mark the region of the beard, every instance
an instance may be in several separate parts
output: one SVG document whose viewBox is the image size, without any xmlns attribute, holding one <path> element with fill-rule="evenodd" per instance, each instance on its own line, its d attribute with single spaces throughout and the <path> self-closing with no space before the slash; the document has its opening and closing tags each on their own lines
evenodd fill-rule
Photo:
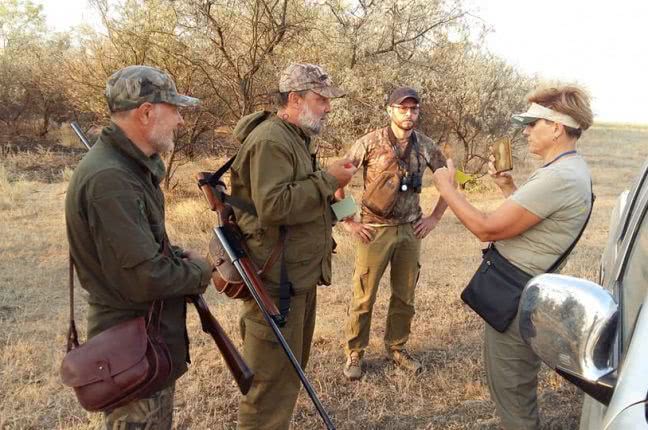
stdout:
<svg viewBox="0 0 648 430">
<path fill-rule="evenodd" d="M 163 124 L 156 122 L 152 128 L 149 137 L 152 146 L 153 146 L 157 153 L 167 153 L 173 151 L 175 145 L 174 142 L 174 134 L 173 130 L 170 131 L 165 128 Z"/>
<path fill-rule="evenodd" d="M 396 126 L 402 130 L 407 131 L 411 130 L 415 127 L 415 123 L 414 121 L 410 119 L 398 120 L 394 117 L 392 117 L 392 120 Z"/>
<path fill-rule="evenodd" d="M 318 135 L 321 131 L 324 121 L 323 116 L 319 116 L 312 111 L 308 106 L 304 103 L 302 112 L 299 114 L 298 121 L 300 127 L 310 135 Z"/>
</svg>

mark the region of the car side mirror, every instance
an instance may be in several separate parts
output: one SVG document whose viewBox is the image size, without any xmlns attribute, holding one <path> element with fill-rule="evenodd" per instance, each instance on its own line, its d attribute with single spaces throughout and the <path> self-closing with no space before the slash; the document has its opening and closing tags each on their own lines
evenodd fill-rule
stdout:
<svg viewBox="0 0 648 430">
<path fill-rule="evenodd" d="M 595 399 L 609 405 L 615 381 L 612 375 L 615 369 L 611 365 L 610 361 L 613 342 L 615 338 L 618 313 L 618 307 L 610 293 L 595 283 L 574 277 L 552 274 L 542 274 L 531 279 L 526 285 L 521 297 L 519 311 L 519 324 L 521 336 L 543 362 Z"/>
</svg>

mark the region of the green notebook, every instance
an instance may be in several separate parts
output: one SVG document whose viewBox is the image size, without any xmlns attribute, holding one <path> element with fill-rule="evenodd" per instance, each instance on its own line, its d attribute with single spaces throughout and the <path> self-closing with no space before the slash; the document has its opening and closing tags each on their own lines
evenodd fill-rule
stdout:
<svg viewBox="0 0 648 430">
<path fill-rule="evenodd" d="M 352 195 L 348 195 L 342 200 L 330 205 L 338 221 L 354 216 L 356 212 L 357 208 L 356 203 Z"/>
</svg>

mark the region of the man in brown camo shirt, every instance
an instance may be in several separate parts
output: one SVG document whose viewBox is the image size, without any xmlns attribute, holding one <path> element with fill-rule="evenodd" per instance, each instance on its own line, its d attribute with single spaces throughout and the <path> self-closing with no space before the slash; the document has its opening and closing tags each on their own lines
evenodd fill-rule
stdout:
<svg viewBox="0 0 648 430">
<path fill-rule="evenodd" d="M 435 228 L 447 207 L 445 201 L 440 198 L 430 216 L 423 216 L 419 200 L 421 181 L 426 165 L 433 171 L 445 164 L 445 157 L 432 140 L 414 129 L 419 115 L 420 97 L 413 88 L 402 87 L 393 91 L 389 98 L 387 111 L 392 121 L 388 126 L 372 131 L 355 142 L 346 157 L 363 170 L 365 197 L 373 182 L 385 171 L 394 170 L 399 172 L 401 180 L 393 208 L 389 214 L 376 214 L 363 203 L 360 222 L 347 219 L 343 224 L 345 229 L 358 239 L 353 286 L 353 293 L 346 329 L 346 348 L 347 360 L 343 373 L 349 380 L 359 379 L 363 373 L 362 359 L 369 340 L 372 309 L 375 302 L 378 285 L 387 265 L 391 265 L 391 294 L 384 339 L 388 356 L 396 364 L 415 373 L 421 370 L 421 364 L 406 351 L 405 345 L 409 337 L 414 312 L 414 293 L 420 270 L 419 258 L 421 241 Z"/>
</svg>

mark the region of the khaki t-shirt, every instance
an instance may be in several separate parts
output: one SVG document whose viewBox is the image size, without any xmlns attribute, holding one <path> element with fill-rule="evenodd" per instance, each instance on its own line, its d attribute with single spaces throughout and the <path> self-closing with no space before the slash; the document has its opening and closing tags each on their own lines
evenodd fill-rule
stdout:
<svg viewBox="0 0 648 430">
<path fill-rule="evenodd" d="M 591 206 L 591 179 L 588 167 L 584 159 L 578 155 L 561 158 L 549 166 L 536 170 L 529 178 L 526 183 L 508 198 L 543 219 L 538 224 L 525 232 L 513 238 L 497 241 L 496 246 L 499 252 L 513 264 L 530 274 L 535 275 L 546 272 L 572 243 L 580 231 L 585 222 Z"/>
</svg>

